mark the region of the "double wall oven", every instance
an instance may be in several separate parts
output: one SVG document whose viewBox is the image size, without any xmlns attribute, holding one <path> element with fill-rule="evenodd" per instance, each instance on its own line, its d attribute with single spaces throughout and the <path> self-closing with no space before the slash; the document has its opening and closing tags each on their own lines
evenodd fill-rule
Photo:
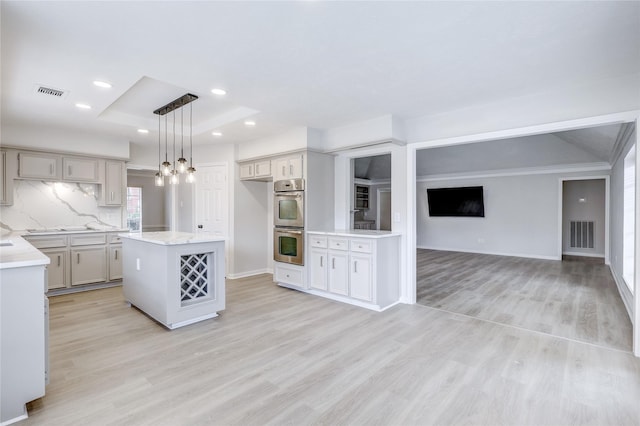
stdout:
<svg viewBox="0 0 640 426">
<path fill-rule="evenodd" d="M 292 179 L 290 180 L 283 180 L 274 182 L 274 261 L 300 265 L 304 264 L 304 179 Z"/>
</svg>

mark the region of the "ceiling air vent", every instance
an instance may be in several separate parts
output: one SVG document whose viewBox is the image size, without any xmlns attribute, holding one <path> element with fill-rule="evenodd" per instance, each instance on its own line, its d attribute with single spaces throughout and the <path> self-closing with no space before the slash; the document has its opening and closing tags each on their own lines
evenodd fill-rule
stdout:
<svg viewBox="0 0 640 426">
<path fill-rule="evenodd" d="M 36 93 L 51 96 L 59 98 L 63 98 L 66 94 L 66 92 L 65 91 L 41 85 L 36 85 Z"/>
</svg>

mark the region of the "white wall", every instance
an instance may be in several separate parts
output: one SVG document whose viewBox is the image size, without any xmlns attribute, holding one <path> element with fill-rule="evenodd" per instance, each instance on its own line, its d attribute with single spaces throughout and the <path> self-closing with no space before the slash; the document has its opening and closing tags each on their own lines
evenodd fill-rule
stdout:
<svg viewBox="0 0 640 426">
<path fill-rule="evenodd" d="M 417 226 L 417 247 L 444 250 L 495 254 L 536 258 L 559 259 L 561 255 L 558 251 L 559 178 L 576 176 L 572 174 L 558 173 L 522 176 L 485 177 L 445 180 L 419 181 L 416 186 Z M 484 186 L 485 217 L 429 217 L 426 189 L 444 187 L 462 187 L 465 186 Z"/>
<path fill-rule="evenodd" d="M 563 254 L 574 255 L 582 255 L 600 257 L 605 257 L 605 220 L 606 184 L 605 179 L 597 179 L 593 180 L 571 180 L 563 182 L 563 231 Z M 594 221 L 594 249 L 570 247 L 570 220 L 583 221 Z"/>
<path fill-rule="evenodd" d="M 325 150 L 330 151 L 334 151 L 352 147 L 362 146 L 372 142 L 396 140 L 403 141 L 405 133 L 404 130 L 404 123 L 399 119 L 390 115 L 383 116 L 335 128 L 327 129 L 323 132 L 323 145 Z"/>
<path fill-rule="evenodd" d="M 290 151 L 307 149 L 308 140 L 310 139 L 317 144 L 317 131 L 306 127 L 297 127 L 285 132 L 274 136 L 258 139 L 238 145 L 237 154 L 237 160 L 239 161 L 278 154 Z"/>
</svg>

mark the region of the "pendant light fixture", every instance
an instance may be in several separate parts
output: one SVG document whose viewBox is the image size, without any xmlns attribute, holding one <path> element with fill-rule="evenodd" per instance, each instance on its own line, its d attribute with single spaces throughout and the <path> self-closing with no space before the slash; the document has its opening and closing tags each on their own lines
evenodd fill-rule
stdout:
<svg viewBox="0 0 640 426">
<path fill-rule="evenodd" d="M 160 164 L 161 158 L 161 118 L 159 114 L 158 117 L 158 171 L 155 175 L 155 186 L 161 187 L 164 186 L 164 176 L 161 171 L 161 162 Z"/>
<path fill-rule="evenodd" d="M 193 152 L 192 145 L 192 105 L 190 105 L 190 134 L 189 138 L 190 144 L 190 164 L 187 170 L 187 175 L 186 180 L 189 184 L 195 182 L 195 174 L 196 170 L 193 166 L 192 156 Z"/>
<path fill-rule="evenodd" d="M 181 107 L 181 144 L 180 157 L 177 161 L 178 163 L 177 167 L 177 171 L 181 174 L 185 173 L 187 169 L 187 161 L 184 157 L 184 117 L 183 110 Z"/>
<path fill-rule="evenodd" d="M 184 157 L 184 114 L 182 108 L 186 105 L 198 99 L 198 96 L 188 93 L 161 107 L 152 112 L 159 116 L 159 133 L 158 137 L 159 149 L 159 161 L 160 163 L 161 130 L 160 132 L 161 123 L 160 116 L 165 116 L 165 161 L 159 164 L 159 171 L 156 175 L 156 186 L 164 186 L 164 176 L 170 176 L 170 184 L 179 184 L 179 173 L 187 173 L 186 181 L 190 183 L 195 182 L 195 169 L 193 166 L 192 156 L 193 152 L 192 147 L 192 134 L 193 130 L 192 115 L 192 105 L 190 105 L 189 129 L 190 157 L 189 167 L 187 167 L 187 161 Z M 172 168 L 172 163 L 168 161 L 168 119 L 167 114 L 173 111 L 173 158 L 174 162 Z M 176 117 L 175 110 L 180 108 L 181 118 L 181 136 L 180 157 L 176 159 Z"/>
</svg>

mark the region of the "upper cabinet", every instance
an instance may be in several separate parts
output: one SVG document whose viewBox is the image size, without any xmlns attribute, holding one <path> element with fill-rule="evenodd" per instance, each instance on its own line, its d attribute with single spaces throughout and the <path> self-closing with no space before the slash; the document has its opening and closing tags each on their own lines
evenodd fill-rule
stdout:
<svg viewBox="0 0 640 426">
<path fill-rule="evenodd" d="M 295 156 L 287 157 L 275 160 L 275 171 L 274 180 L 281 180 L 299 178 L 303 178 L 303 159 L 302 155 L 297 155 Z"/>
<path fill-rule="evenodd" d="M 10 151 L 0 150 L 0 205 L 9 205 L 13 204 L 13 183 L 16 173 L 16 155 L 15 151 Z"/>
<path fill-rule="evenodd" d="M 291 156 L 271 158 L 266 158 L 258 160 L 243 162 L 239 163 L 240 171 L 240 180 L 274 181 L 288 179 L 299 178 L 303 178 L 303 154 L 298 154 Z"/>
<path fill-rule="evenodd" d="M 99 159 L 81 158 L 73 158 L 63 157 L 62 161 L 63 165 L 63 179 L 66 180 L 74 181 L 99 182 Z"/>
<path fill-rule="evenodd" d="M 60 171 L 62 160 L 62 156 L 43 153 L 20 152 L 18 155 L 18 177 L 26 179 L 56 180 L 60 180 L 62 176 Z"/>
<path fill-rule="evenodd" d="M 120 161 L 116 161 L 106 160 L 104 163 L 104 179 L 102 183 L 101 193 L 99 201 L 99 205 L 106 206 L 119 206 L 123 204 L 124 200 L 125 174 L 125 169 L 124 162 Z"/>
</svg>

